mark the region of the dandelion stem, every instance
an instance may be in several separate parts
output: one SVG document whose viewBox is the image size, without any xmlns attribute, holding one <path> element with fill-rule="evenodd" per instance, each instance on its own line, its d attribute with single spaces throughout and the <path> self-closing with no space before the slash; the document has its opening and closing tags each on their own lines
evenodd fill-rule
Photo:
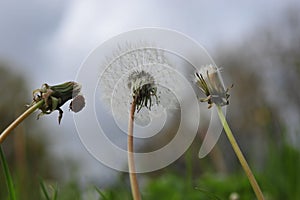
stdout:
<svg viewBox="0 0 300 200">
<path fill-rule="evenodd" d="M 222 111 L 221 106 L 217 106 L 218 108 L 218 114 L 223 126 L 227 136 L 232 146 L 234 151 L 240 162 L 248 178 L 255 193 L 258 200 L 264 200 L 264 197 L 262 192 L 251 170 L 245 158 L 236 141 L 228 124 Z"/>
<path fill-rule="evenodd" d="M 30 107 L 22 114 L 13 122 L 1 133 L 0 138 L 0 144 L 4 143 L 3 142 L 13 129 L 14 129 L 25 119 L 32 113 L 41 106 L 44 102 L 44 100 L 41 100 Z"/>
<path fill-rule="evenodd" d="M 133 149 L 133 129 L 134 115 L 136 108 L 136 102 L 134 99 L 133 102 L 132 102 L 129 116 L 128 135 L 128 162 L 130 181 L 133 198 L 135 200 L 140 200 L 141 198 L 141 197 L 138 184 L 135 167 Z"/>
</svg>

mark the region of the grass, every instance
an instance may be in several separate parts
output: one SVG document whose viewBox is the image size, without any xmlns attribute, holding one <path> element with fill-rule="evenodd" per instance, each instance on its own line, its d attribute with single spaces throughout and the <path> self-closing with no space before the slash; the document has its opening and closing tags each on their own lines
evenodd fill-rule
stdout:
<svg viewBox="0 0 300 200">
<path fill-rule="evenodd" d="M 9 195 L 10 200 L 16 200 L 16 194 L 14 185 L 12 177 L 10 173 L 6 159 L 1 146 L 0 144 L 0 150 L 1 162 L 3 166 L 3 170 L 5 177 L 6 182 Z"/>
<path fill-rule="evenodd" d="M 51 195 L 49 194 L 49 190 L 46 185 L 44 181 L 40 178 L 40 185 L 42 193 L 43 194 L 45 199 L 48 200 L 57 200 L 58 196 L 58 187 L 57 185 L 53 186 L 55 187 L 51 186 L 50 189 L 53 190 L 53 194 Z"/>
<path fill-rule="evenodd" d="M 222 175 L 212 172 L 203 174 L 203 175 L 187 179 L 184 171 L 181 175 L 177 171 L 165 170 L 163 174 L 154 178 L 149 176 L 141 191 L 143 199 L 148 200 L 166 199 L 179 200 L 185 199 L 194 200 L 194 199 L 209 200 L 228 199 L 232 193 L 236 193 L 244 200 L 254 200 L 255 196 L 251 189 L 249 182 L 243 171 L 239 171 L 233 174 L 227 175 Z M 270 149 L 266 166 L 261 174 L 257 174 L 257 178 L 264 186 L 266 198 L 275 200 L 284 199 L 300 199 L 299 185 L 300 175 L 298 171 L 300 166 L 300 152 L 293 147 L 286 144 L 279 146 L 275 146 Z M 32 188 L 32 190 L 41 190 L 41 195 L 40 199 L 55 200 L 83 199 L 84 190 L 78 185 L 78 181 L 74 180 L 63 184 L 61 183 L 54 187 L 50 185 L 45 181 L 41 179 L 40 184 L 40 188 Z M 109 188 L 91 187 L 96 195 L 95 199 L 110 200 L 120 200 L 118 199 L 128 200 L 132 200 L 130 188 L 127 182 L 121 179 L 114 185 Z M 7 189 L 9 198 L 5 198 L 1 193 L 1 199 L 14 199 L 23 194 L 18 194 L 14 188 L 12 177 L 8 169 L 4 154 L 1 150 L 1 162 L 5 178 L 6 185 L 10 185 Z"/>
</svg>

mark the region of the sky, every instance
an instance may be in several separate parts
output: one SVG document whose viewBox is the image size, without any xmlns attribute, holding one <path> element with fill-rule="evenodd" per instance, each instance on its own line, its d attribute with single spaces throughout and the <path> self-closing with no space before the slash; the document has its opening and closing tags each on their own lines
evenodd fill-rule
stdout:
<svg viewBox="0 0 300 200">
<path fill-rule="evenodd" d="M 0 62 L 8 63 L 12 71 L 24 74 L 31 89 L 39 88 L 45 82 L 52 84 L 74 79 L 80 66 L 92 50 L 105 41 L 120 33 L 143 27 L 159 27 L 171 29 L 184 33 L 204 46 L 212 56 L 217 46 L 221 43 L 234 45 L 242 42 L 245 37 L 263 22 L 274 20 L 278 17 L 277 13 L 290 5 L 296 4 L 297 0 L 286 0 L 242 1 L 235 0 L 223 1 L 213 1 L 209 0 L 199 1 L 195 0 L 189 1 L 169 0 L 165 1 L 151 0 L 139 1 L 141 0 L 125 1 L 67 0 L 63 1 L 55 0 L 50 1 L 30 0 L 25 1 L 9 0 L 0 0 Z M 52 142 L 52 152 L 62 158 L 69 156 L 78 159 L 79 155 L 82 162 L 82 179 L 93 177 L 96 171 L 103 170 L 101 176 L 105 181 L 108 177 L 106 172 L 111 171 L 102 166 L 92 157 L 88 153 L 82 145 L 76 133 L 72 116 L 66 112 L 61 126 L 57 126 L 57 114 L 53 114 L 42 122 L 47 126 L 54 127 L 55 133 Z"/>
</svg>

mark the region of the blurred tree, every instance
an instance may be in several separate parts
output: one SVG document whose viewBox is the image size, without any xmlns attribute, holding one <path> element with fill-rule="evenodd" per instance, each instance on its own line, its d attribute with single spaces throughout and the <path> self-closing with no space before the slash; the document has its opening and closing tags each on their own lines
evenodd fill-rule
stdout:
<svg viewBox="0 0 300 200">
<path fill-rule="evenodd" d="M 46 148 L 47 147 L 46 140 L 45 131 L 41 129 L 39 123 L 35 120 L 35 116 L 31 116 L 18 126 L 2 145 L 7 159 L 12 176 L 13 176 L 17 194 L 22 195 L 17 198 L 22 199 L 40 199 L 40 194 L 39 177 L 48 178 L 53 177 L 54 161 L 47 153 Z M 22 76 L 14 74 L 8 70 L 8 66 L 0 63 L 0 91 L 1 95 L 0 102 L 0 131 L 4 130 L 14 119 L 26 109 L 25 104 L 30 103 L 31 92 L 27 89 L 26 84 Z M 3 174 L 1 168 L 0 173 L 0 199 L 6 199 L 7 193 Z"/>
</svg>

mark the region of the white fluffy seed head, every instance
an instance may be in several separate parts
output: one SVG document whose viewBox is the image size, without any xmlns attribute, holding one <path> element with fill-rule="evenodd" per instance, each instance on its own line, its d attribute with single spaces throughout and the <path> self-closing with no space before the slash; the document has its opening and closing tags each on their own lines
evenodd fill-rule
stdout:
<svg viewBox="0 0 300 200">
<path fill-rule="evenodd" d="M 144 85 L 152 85 L 150 86 L 155 87 L 155 81 L 153 76 L 149 73 L 142 70 L 140 71 L 135 71 L 130 74 L 128 78 L 128 82 L 127 85 L 130 90 L 133 91 L 139 88 L 140 88 Z"/>
<path fill-rule="evenodd" d="M 137 45 L 127 45 L 124 47 L 119 46 L 117 51 L 113 55 L 112 57 L 108 58 L 105 64 L 105 69 L 100 78 L 99 85 L 101 98 L 109 107 L 117 116 L 126 119 L 128 116 L 130 104 L 132 101 L 134 91 L 146 84 L 156 94 L 152 96 L 151 102 L 155 104 L 157 95 L 159 105 L 160 105 L 167 109 L 176 107 L 177 100 L 173 99 L 175 95 L 167 95 L 171 92 L 172 88 L 166 86 L 172 85 L 171 83 L 176 82 L 173 79 L 173 68 L 165 55 L 165 51 L 146 44 L 139 44 Z M 138 113 L 136 117 L 141 119 L 149 117 Z M 154 110 L 156 105 L 153 104 Z"/>
</svg>

